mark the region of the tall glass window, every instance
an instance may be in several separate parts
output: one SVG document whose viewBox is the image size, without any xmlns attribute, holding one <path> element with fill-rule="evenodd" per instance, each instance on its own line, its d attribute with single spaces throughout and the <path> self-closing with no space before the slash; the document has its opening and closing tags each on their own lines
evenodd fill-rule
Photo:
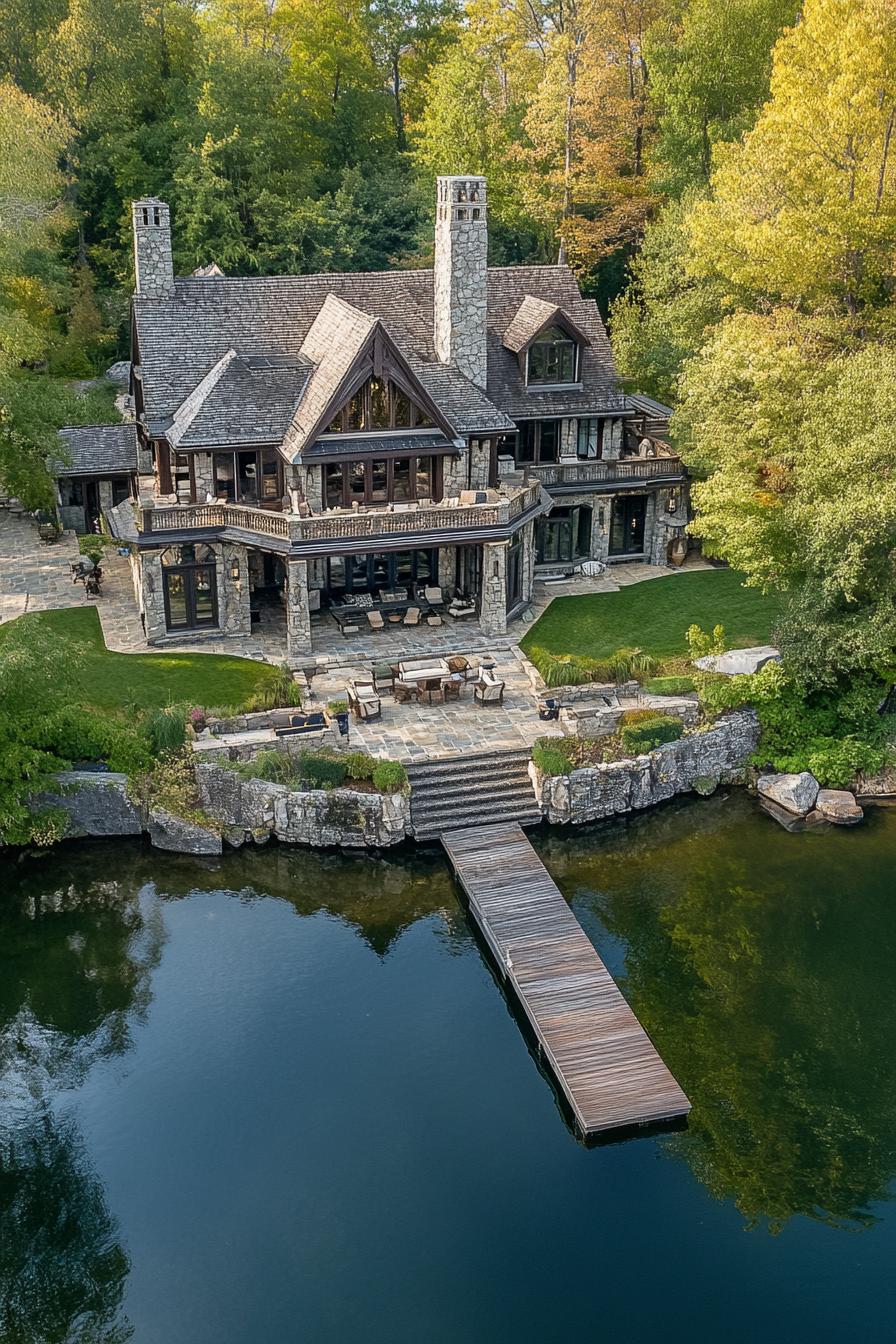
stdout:
<svg viewBox="0 0 896 1344">
<path fill-rule="evenodd" d="M 576 343 L 563 331 L 557 327 L 547 328 L 529 348 L 528 355 L 528 383 L 533 384 L 561 384 L 574 382 L 576 375 Z"/>
<path fill-rule="evenodd" d="M 597 418 L 578 419 L 577 438 L 577 455 L 580 459 L 587 460 L 599 459 L 602 455 L 603 421 Z"/>
</svg>

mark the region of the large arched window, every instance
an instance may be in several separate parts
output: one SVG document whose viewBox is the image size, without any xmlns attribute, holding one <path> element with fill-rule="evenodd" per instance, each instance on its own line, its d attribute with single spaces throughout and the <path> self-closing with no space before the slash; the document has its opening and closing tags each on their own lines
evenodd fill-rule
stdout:
<svg viewBox="0 0 896 1344">
<path fill-rule="evenodd" d="M 577 373 L 577 343 L 560 327 L 548 327 L 537 338 L 528 349 L 527 380 L 529 384 L 565 384 L 575 382 Z"/>
<path fill-rule="evenodd" d="M 165 550 L 161 557 L 166 626 L 169 631 L 214 627 L 218 624 L 216 579 L 216 558 L 212 548 L 204 544 L 187 543 Z"/>
</svg>

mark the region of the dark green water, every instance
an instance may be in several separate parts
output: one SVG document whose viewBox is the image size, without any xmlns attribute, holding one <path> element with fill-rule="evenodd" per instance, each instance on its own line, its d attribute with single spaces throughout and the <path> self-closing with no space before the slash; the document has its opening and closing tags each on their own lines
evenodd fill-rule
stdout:
<svg viewBox="0 0 896 1344">
<path fill-rule="evenodd" d="M 139 1344 L 531 1344 L 556 1341 L 875 1341 L 893 1338 L 896 1220 L 888 1195 L 896 1169 L 896 812 L 875 811 L 862 831 L 789 836 L 739 798 L 682 805 L 617 829 L 535 837 L 543 857 L 695 1105 L 688 1131 L 587 1150 L 573 1139 L 468 928 L 438 854 L 371 861 L 276 849 L 240 853 L 212 862 L 165 858 L 128 843 L 75 847 L 0 872 L 0 1143 L 0 1341 L 135 1341 Z"/>
</svg>

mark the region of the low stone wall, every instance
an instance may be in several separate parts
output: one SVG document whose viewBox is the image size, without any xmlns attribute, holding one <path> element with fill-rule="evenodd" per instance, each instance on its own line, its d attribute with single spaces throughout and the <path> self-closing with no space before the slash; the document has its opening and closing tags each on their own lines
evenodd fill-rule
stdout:
<svg viewBox="0 0 896 1344">
<path fill-rule="evenodd" d="M 65 838 L 106 837 L 125 835 L 139 835 L 144 830 L 144 820 L 140 807 L 129 799 L 127 791 L 127 778 L 124 774 L 83 771 L 66 771 L 56 776 L 59 786 L 58 791 L 48 791 L 32 796 L 31 807 L 34 812 L 49 808 L 57 809 L 68 814 Z"/>
<path fill-rule="evenodd" d="M 228 844 L 238 845 L 248 841 L 262 843 L 272 836 L 284 842 L 323 846 L 383 848 L 401 842 L 410 828 L 409 799 L 403 794 L 384 795 L 345 789 L 295 791 L 286 786 L 257 779 L 245 779 L 235 772 L 209 762 L 195 766 L 200 798 L 204 810 L 221 824 Z"/>
<path fill-rule="evenodd" d="M 655 805 L 706 781 L 708 788 L 717 783 L 738 781 L 759 739 L 758 719 L 752 710 L 743 710 L 726 716 L 707 730 L 689 735 L 636 758 L 574 770 L 567 776 L 546 776 L 532 763 L 530 768 L 537 797 L 548 821 L 557 824 L 580 824 Z"/>
</svg>

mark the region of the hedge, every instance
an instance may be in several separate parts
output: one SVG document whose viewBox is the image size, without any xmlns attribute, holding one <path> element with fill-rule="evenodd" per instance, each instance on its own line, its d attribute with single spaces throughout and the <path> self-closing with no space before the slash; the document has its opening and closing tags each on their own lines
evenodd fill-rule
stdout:
<svg viewBox="0 0 896 1344">
<path fill-rule="evenodd" d="M 630 722 L 623 725 L 620 735 L 623 748 L 628 754 L 637 755 L 650 751 L 662 744 L 678 740 L 683 734 L 684 726 L 681 720 L 671 716 L 656 715 L 634 723 Z"/>
</svg>

